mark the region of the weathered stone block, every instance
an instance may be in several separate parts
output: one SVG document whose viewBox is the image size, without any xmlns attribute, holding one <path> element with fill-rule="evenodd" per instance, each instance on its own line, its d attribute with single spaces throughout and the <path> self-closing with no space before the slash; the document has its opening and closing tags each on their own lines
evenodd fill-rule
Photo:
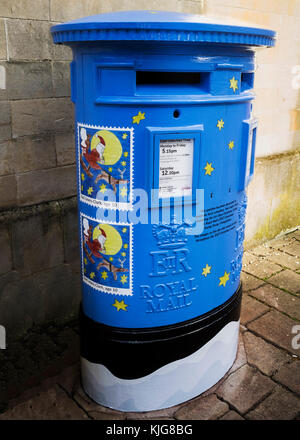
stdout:
<svg viewBox="0 0 300 440">
<path fill-rule="evenodd" d="M 70 262 L 79 261 L 79 236 L 77 214 L 77 206 L 72 205 L 68 208 L 66 205 L 63 210 L 63 221 L 64 241 L 64 245 L 65 261 Z"/>
<path fill-rule="evenodd" d="M 12 283 L 18 280 L 19 280 L 20 276 L 19 272 L 15 271 L 10 271 L 0 276 L 0 292 L 2 291 L 7 284 Z"/>
<path fill-rule="evenodd" d="M 11 120 L 10 103 L 7 101 L 0 101 L 0 125 L 9 124 L 10 124 Z"/>
<path fill-rule="evenodd" d="M 12 135 L 12 132 L 11 125 L 0 125 L 0 141 L 3 141 L 11 139 Z"/>
<path fill-rule="evenodd" d="M 72 53 L 72 49 L 70 47 L 60 44 L 52 44 L 51 48 L 50 46 L 51 52 L 51 56 L 52 60 L 63 61 L 72 61 L 73 57 Z"/>
<path fill-rule="evenodd" d="M 247 412 L 264 397 L 271 392 L 275 385 L 271 380 L 247 365 L 245 365 L 227 378 L 217 390 L 217 395 L 223 399 L 238 410 L 239 413 L 243 414 Z"/>
<path fill-rule="evenodd" d="M 6 37 L 4 20 L 2 19 L 0 19 L 0 60 L 6 60 L 7 58 L 7 54 Z M 0 7 L 1 8 L 1 5 Z M 1 9 L 0 10 L 1 12 Z"/>
<path fill-rule="evenodd" d="M 12 131 L 14 137 L 37 134 L 44 132 L 59 131 L 63 131 L 70 132 L 73 127 L 73 108 L 72 104 L 68 98 L 57 98 L 55 99 L 44 99 L 24 100 L 14 101 L 11 103 L 12 107 Z"/>
<path fill-rule="evenodd" d="M 32 275 L 13 283 L 7 284 L 5 288 L 0 292 L 0 323 L 6 327 L 8 337 L 12 340 L 18 335 L 23 333 L 34 325 L 44 324 L 46 322 L 70 319 L 78 312 L 80 297 L 80 285 L 77 274 L 74 276 L 69 265 L 59 265 L 55 267 Z"/>
<path fill-rule="evenodd" d="M 42 98 L 51 97 L 53 96 L 52 76 L 51 61 L 45 61 L 27 62 L 19 61 L 10 61 L 6 64 L 7 78 L 7 92 L 10 99 Z"/>
<path fill-rule="evenodd" d="M 70 66 L 69 62 L 60 61 L 57 61 L 53 62 L 53 80 L 54 96 L 70 96 Z"/>
<path fill-rule="evenodd" d="M 0 177 L 0 209 L 2 209 L 13 206 L 16 204 L 17 200 L 17 186 L 16 179 L 15 175 L 5 175 L 7 176 Z"/>
<path fill-rule="evenodd" d="M 25 173 L 17 175 L 18 199 L 19 205 L 23 206 L 38 203 L 45 201 L 56 200 L 72 196 L 76 194 L 76 166 L 64 166 L 66 167 L 53 168 L 46 170 L 33 171 L 29 173 Z"/>
<path fill-rule="evenodd" d="M 0 274 L 6 273 L 7 272 L 11 270 L 12 266 L 12 256 L 11 251 L 10 240 L 9 231 L 7 227 L 3 225 L 0 225 Z"/>
<path fill-rule="evenodd" d="M 50 267 L 56 266 L 63 262 L 63 254 L 62 229 L 58 216 L 54 216 L 46 212 L 44 213 L 19 220 L 13 223 L 12 228 L 12 240 L 14 267 L 22 273 L 27 274 L 34 273 Z"/>
<path fill-rule="evenodd" d="M 32 170 L 43 169 L 47 169 L 56 166 L 56 162 L 55 139 L 54 134 L 48 133 L 49 134 L 44 134 L 32 136 L 26 136 L 17 138 L 15 148 L 15 166 L 16 172 L 20 173 Z"/>
<path fill-rule="evenodd" d="M 72 131 L 68 133 L 56 133 L 55 136 L 56 153 L 57 159 L 57 165 L 67 165 L 75 163 L 75 139 L 74 132 Z"/>
<path fill-rule="evenodd" d="M 42 60 L 51 59 L 50 44 L 53 44 L 50 39 L 51 37 L 49 31 L 49 23 L 45 21 L 31 20 L 8 19 L 7 22 L 8 46 L 9 56 L 10 60 Z"/>
<path fill-rule="evenodd" d="M 13 142 L 11 141 L 0 142 L 0 175 L 4 175 L 13 174 L 14 170 L 15 170 L 14 155 Z"/>
<path fill-rule="evenodd" d="M 48 0 L 35 0 L 33 5 L 32 0 L 1 0 L 0 9 L 0 16 L 12 18 L 20 18 L 42 20 L 49 20 L 49 5 Z"/>
</svg>

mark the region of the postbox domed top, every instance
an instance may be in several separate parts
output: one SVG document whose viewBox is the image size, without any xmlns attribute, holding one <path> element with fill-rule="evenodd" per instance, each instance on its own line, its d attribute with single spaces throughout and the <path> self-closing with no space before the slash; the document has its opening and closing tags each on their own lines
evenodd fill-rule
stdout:
<svg viewBox="0 0 300 440">
<path fill-rule="evenodd" d="M 125 11 L 101 14 L 87 17 L 56 25 L 51 28 L 54 43 L 71 44 L 83 42 L 108 41 L 147 41 L 201 43 L 255 46 L 274 46 L 276 35 L 275 31 L 259 28 L 233 24 L 225 24 L 204 16 L 173 12 L 153 11 Z"/>
</svg>

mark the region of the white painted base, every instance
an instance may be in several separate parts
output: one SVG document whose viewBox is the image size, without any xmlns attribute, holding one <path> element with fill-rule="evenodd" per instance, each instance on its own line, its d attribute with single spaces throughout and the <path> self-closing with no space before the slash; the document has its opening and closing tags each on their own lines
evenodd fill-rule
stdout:
<svg viewBox="0 0 300 440">
<path fill-rule="evenodd" d="M 175 361 L 160 368 L 149 375 L 136 379 L 129 380 L 116 377 L 103 365 L 90 362 L 83 358 L 81 364 L 83 387 L 85 391 L 93 400 L 102 405 L 122 411 L 132 411 L 136 412 L 162 409 L 173 406 L 193 398 L 207 390 L 220 380 L 232 365 L 235 359 L 237 350 L 239 330 L 239 321 L 232 321 L 225 326 L 214 338 L 194 353 L 182 359 Z"/>
</svg>

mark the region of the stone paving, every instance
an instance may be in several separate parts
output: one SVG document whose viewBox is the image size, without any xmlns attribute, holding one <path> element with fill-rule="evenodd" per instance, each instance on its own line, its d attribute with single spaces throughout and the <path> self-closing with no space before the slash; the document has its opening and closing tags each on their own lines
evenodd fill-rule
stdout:
<svg viewBox="0 0 300 440">
<path fill-rule="evenodd" d="M 243 282 L 243 294 L 239 348 L 236 360 L 231 369 L 222 380 L 205 393 L 183 404 L 163 410 L 140 413 L 123 413 L 98 405 L 88 398 L 82 389 L 80 383 L 78 362 L 66 368 L 56 376 L 49 377 L 39 385 L 10 400 L 6 411 L 0 414 L 0 419 L 61 419 L 136 420 L 140 419 L 157 420 L 242 420 L 246 419 L 259 420 L 300 419 L 300 336 L 300 301 L 300 229 L 244 253 L 242 278 Z"/>
</svg>

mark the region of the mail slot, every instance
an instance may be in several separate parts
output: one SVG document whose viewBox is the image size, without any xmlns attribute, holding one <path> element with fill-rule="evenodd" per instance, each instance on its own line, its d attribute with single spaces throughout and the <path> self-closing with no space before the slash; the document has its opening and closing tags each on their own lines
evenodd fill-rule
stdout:
<svg viewBox="0 0 300 440">
<path fill-rule="evenodd" d="M 199 395 L 219 381 L 232 365 L 236 356 L 242 288 L 240 282 L 247 201 L 246 189 L 253 175 L 257 122 L 251 113 L 255 64 L 254 51 L 257 46 L 274 46 L 276 34 L 270 30 L 213 23 L 202 17 L 178 13 L 151 11 L 132 11 L 97 15 L 53 26 L 52 34 L 55 44 L 66 44 L 72 48 L 74 58 L 71 64 L 71 98 L 75 104 L 77 171 L 82 288 L 82 306 L 80 312 L 82 379 L 85 391 L 99 404 L 125 411 L 144 411 L 169 407 Z"/>
</svg>

